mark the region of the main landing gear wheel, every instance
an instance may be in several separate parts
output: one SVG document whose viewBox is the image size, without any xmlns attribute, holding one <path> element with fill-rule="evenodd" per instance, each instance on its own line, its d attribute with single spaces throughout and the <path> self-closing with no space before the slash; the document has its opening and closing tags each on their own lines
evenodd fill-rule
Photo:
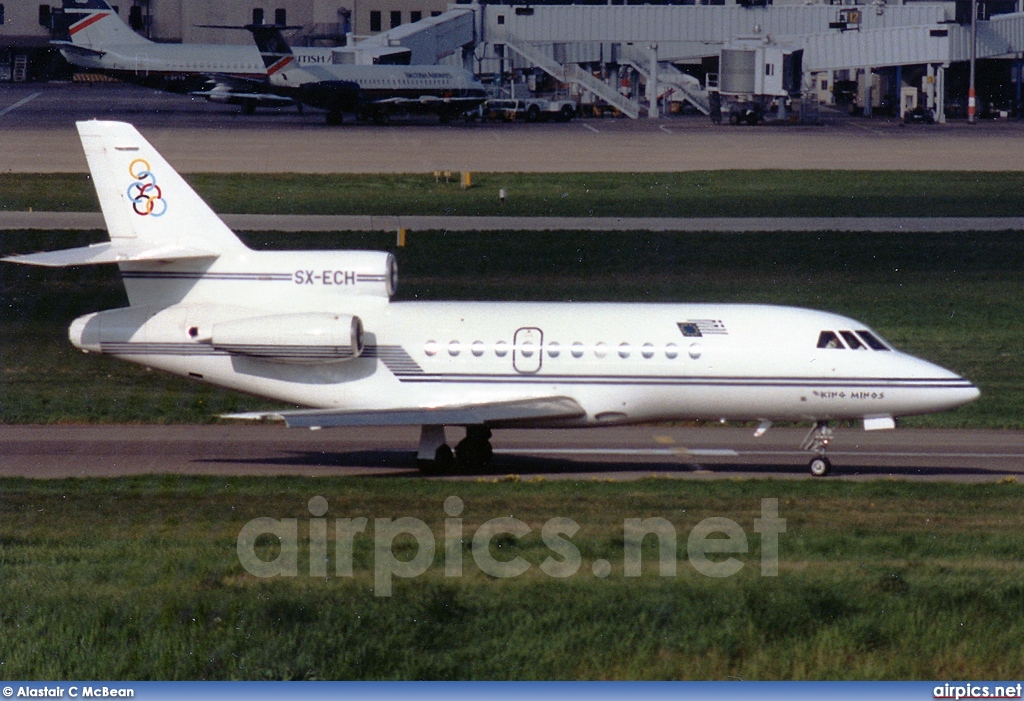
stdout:
<svg viewBox="0 0 1024 701">
<path fill-rule="evenodd" d="M 433 459 L 417 459 L 417 467 L 424 476 L 435 476 L 450 473 L 455 465 L 455 457 L 451 448 L 447 444 L 443 444 L 437 448 Z"/>
<path fill-rule="evenodd" d="M 490 467 L 493 455 L 493 450 L 489 440 L 492 434 L 491 430 L 485 426 L 468 426 L 465 438 L 457 444 L 455 451 L 456 462 L 461 471 L 468 472 L 476 472 L 484 470 Z"/>
</svg>

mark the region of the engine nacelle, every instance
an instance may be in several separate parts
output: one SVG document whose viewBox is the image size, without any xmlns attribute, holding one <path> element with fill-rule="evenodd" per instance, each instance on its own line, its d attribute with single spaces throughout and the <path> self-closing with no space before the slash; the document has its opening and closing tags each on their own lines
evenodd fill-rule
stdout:
<svg viewBox="0 0 1024 701">
<path fill-rule="evenodd" d="M 333 313 L 297 313 L 246 318 L 216 323 L 212 326 L 208 341 L 215 349 L 233 354 L 285 363 L 314 364 L 343 362 L 359 357 L 363 349 L 363 326 L 359 317 Z"/>
</svg>

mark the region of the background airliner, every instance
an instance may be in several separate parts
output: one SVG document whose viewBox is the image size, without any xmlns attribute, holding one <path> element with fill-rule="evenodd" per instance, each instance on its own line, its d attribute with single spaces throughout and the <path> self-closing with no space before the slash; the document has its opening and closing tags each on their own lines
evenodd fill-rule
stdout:
<svg viewBox="0 0 1024 701">
<path fill-rule="evenodd" d="M 67 39 L 54 42 L 68 62 L 79 68 L 106 73 L 124 81 L 174 92 L 197 92 L 215 101 L 241 105 L 249 111 L 256 106 L 277 106 L 293 104 L 291 100 L 268 91 L 267 69 L 259 52 L 253 45 L 164 44 L 151 41 L 139 35 L 124 23 L 105 0 L 63 0 L 64 17 L 67 25 Z M 295 61 L 330 62 L 333 50 L 329 48 L 296 48 Z"/>
<path fill-rule="evenodd" d="M 234 418 L 281 418 L 290 426 L 420 425 L 419 464 L 427 473 L 452 467 L 476 470 L 490 464 L 490 429 L 505 427 L 581 427 L 692 419 L 758 420 L 761 433 L 775 420 L 812 422 L 804 447 L 815 454 L 809 466 L 815 476 L 828 473 L 829 420 L 861 419 L 866 429 L 894 428 L 894 416 L 941 411 L 973 401 L 980 393 L 969 381 L 929 362 L 898 351 L 859 321 L 829 312 L 765 305 L 391 302 L 397 283 L 396 261 L 390 253 L 358 251 L 257 252 L 246 247 L 131 124 L 90 120 L 77 125 L 111 241 L 83 248 L 10 257 L 13 262 L 50 266 L 117 263 L 131 306 L 80 316 L 69 327 L 71 343 L 89 353 L 103 353 L 194 379 L 311 408 L 292 411 L 243 414 Z M 444 426 L 465 426 L 466 436 L 452 451 L 445 443 Z"/>
<path fill-rule="evenodd" d="M 279 27 L 268 25 L 248 25 L 266 66 L 271 89 L 276 93 L 313 107 L 326 110 L 328 124 L 339 124 L 346 112 L 386 124 L 392 114 L 436 114 L 445 122 L 483 104 L 486 98 L 485 87 L 464 69 L 437 65 L 363 65 L 301 62 L 285 40 Z"/>
</svg>

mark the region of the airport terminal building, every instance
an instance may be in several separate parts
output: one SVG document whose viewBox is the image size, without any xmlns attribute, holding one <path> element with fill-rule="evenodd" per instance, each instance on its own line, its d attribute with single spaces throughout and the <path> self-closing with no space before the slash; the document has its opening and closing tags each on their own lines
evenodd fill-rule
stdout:
<svg viewBox="0 0 1024 701">
<path fill-rule="evenodd" d="M 971 1 L 933 2 L 874 0 L 683 0 L 679 2 L 628 4 L 621 0 L 600 3 L 449 3 L 445 0 L 276 0 L 268 5 L 252 0 L 209 3 L 196 0 L 121 0 L 117 14 L 141 35 L 158 42 L 242 44 L 251 40 L 247 32 L 208 28 L 201 25 L 281 24 L 290 26 L 292 45 L 406 47 L 406 61 L 463 65 L 492 86 L 496 96 L 517 97 L 540 93 L 572 98 L 586 110 L 604 109 L 635 117 L 695 111 L 713 115 L 720 101 L 755 99 L 764 108 L 784 113 L 795 99 L 807 113 L 812 105 L 837 104 L 865 114 L 900 114 L 923 107 L 939 121 L 966 114 L 969 58 L 976 56 L 979 115 L 1004 117 L 1021 115 L 1024 50 L 1024 0 L 983 0 L 978 3 L 976 39 L 971 37 Z M 72 71 L 48 42 L 59 30 L 62 9 L 56 5 L 0 1 L 0 82 L 69 78 Z"/>
</svg>

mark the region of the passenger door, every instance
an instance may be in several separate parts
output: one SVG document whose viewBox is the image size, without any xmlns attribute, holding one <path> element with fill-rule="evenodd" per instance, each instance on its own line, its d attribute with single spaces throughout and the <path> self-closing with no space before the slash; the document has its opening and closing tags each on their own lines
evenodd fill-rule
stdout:
<svg viewBox="0 0 1024 701">
<path fill-rule="evenodd" d="M 517 330 L 514 337 L 513 350 L 513 366 L 516 371 L 523 374 L 530 374 L 538 372 L 541 368 L 543 348 L 543 333 L 539 328 L 531 327 L 524 327 Z"/>
</svg>

